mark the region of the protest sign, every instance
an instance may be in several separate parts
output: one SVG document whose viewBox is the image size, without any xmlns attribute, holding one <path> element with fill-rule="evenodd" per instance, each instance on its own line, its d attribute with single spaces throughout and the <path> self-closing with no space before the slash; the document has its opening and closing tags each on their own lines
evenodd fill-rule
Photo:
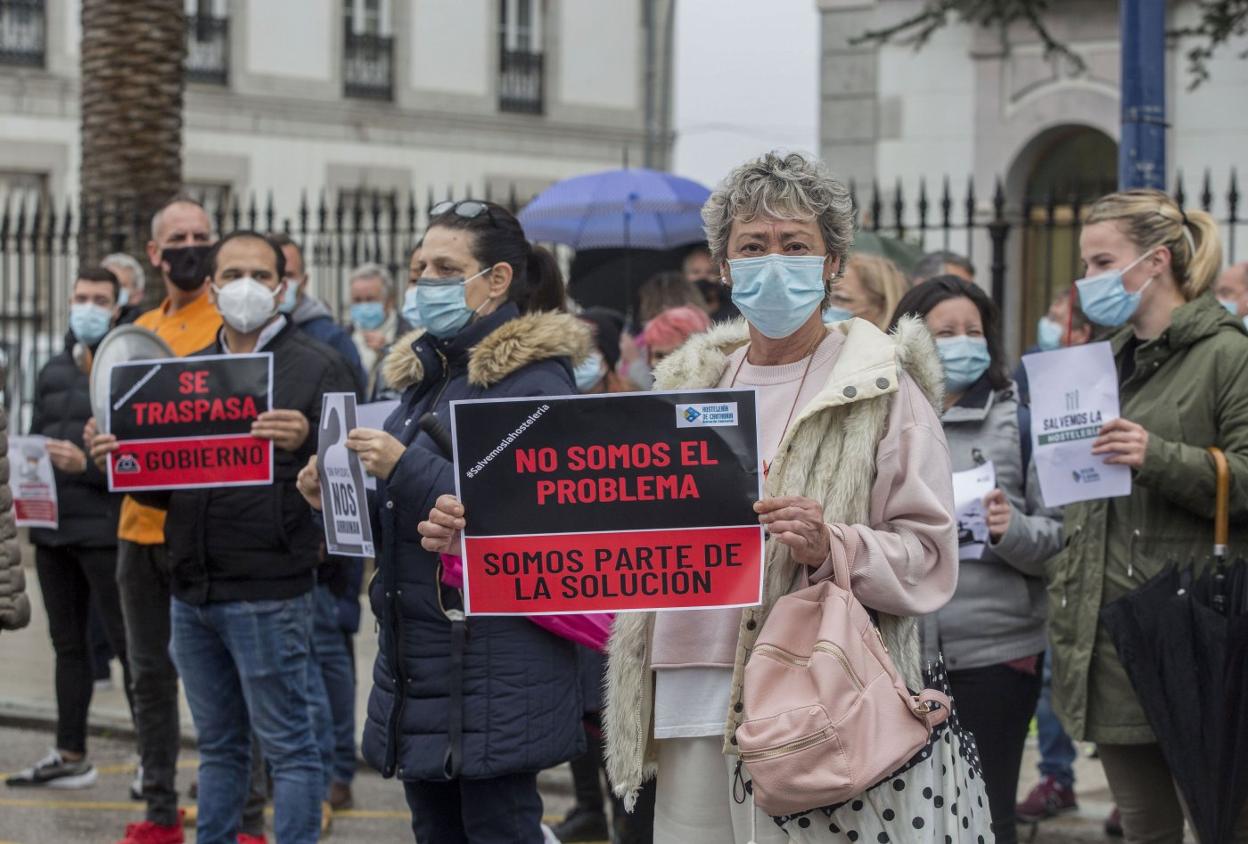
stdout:
<svg viewBox="0 0 1248 844">
<path fill-rule="evenodd" d="M 983 505 L 983 498 L 996 487 L 995 465 L 990 461 L 965 471 L 953 473 L 953 486 L 959 545 L 959 558 L 963 560 L 980 560 L 988 539 L 988 531 L 986 519 L 986 509 Z"/>
<path fill-rule="evenodd" d="M 1057 507 L 1076 502 L 1129 495 L 1131 491 L 1131 472 L 1127 466 L 1106 464 L 1104 456 L 1091 454 L 1091 448 L 1103 425 L 1120 416 L 1118 378 L 1110 344 L 1102 342 L 1024 356 L 1023 361 L 1030 381 L 1033 452 L 1045 507 Z"/>
<path fill-rule="evenodd" d="M 462 540 L 465 609 L 472 614 L 547 614 L 747 606 L 761 601 L 763 534 L 752 505 L 761 495 L 755 395 L 751 389 L 677 393 L 650 393 L 451 402 L 458 493 L 467 511 L 467 527 Z"/>
<path fill-rule="evenodd" d="M 17 526 L 57 529 L 59 525 L 58 501 L 53 468 L 47 449 L 47 439 L 42 436 L 9 436 L 8 452 L 10 471 L 10 483 Z"/>
<path fill-rule="evenodd" d="M 110 491 L 129 491 L 271 484 L 273 476 L 273 443 L 250 436 L 251 425 L 260 414 L 272 409 L 272 354 L 271 353 L 199 356 L 119 363 L 110 372 L 107 429 L 117 437 L 120 447 L 109 456 L 108 477 Z"/>
<path fill-rule="evenodd" d="M 348 433 L 356 427 L 356 396 L 352 393 L 328 393 L 323 396 L 320 428 L 318 435 L 318 459 L 317 466 L 320 482 L 327 553 L 358 557 L 375 556 L 364 478 L 365 474 L 358 455 L 345 446 Z"/>
</svg>

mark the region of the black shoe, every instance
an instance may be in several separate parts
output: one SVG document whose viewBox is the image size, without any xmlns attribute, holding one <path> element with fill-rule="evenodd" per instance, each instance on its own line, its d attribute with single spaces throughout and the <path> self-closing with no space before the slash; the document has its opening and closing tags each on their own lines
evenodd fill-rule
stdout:
<svg viewBox="0 0 1248 844">
<path fill-rule="evenodd" d="M 13 787 L 43 787 L 63 789 L 83 789 L 93 786 L 99 777 L 96 769 L 84 758 L 76 762 L 67 762 L 58 751 L 53 750 L 49 755 L 39 761 L 33 766 L 7 778 L 6 785 Z"/>
<path fill-rule="evenodd" d="M 554 827 L 552 831 L 559 840 L 565 844 L 573 844 L 577 842 L 597 842 L 606 841 L 609 837 L 608 824 L 603 812 L 575 807 L 560 824 Z"/>
</svg>

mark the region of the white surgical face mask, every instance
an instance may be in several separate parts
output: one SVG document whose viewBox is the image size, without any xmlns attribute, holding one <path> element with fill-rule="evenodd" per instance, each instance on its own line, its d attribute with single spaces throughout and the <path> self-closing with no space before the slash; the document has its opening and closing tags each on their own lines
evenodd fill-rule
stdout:
<svg viewBox="0 0 1248 844">
<path fill-rule="evenodd" d="M 249 275 L 227 283 L 223 286 L 213 285 L 216 292 L 216 306 L 224 321 L 241 334 L 249 334 L 264 326 L 274 314 L 277 308 L 276 292 Z"/>
</svg>

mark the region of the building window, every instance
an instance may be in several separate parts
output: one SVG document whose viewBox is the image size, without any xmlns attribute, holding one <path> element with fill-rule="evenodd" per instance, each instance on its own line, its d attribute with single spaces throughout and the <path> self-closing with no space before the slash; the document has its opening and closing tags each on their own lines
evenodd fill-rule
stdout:
<svg viewBox="0 0 1248 844">
<path fill-rule="evenodd" d="M 226 0 L 186 0 L 187 52 L 184 66 L 187 81 L 221 85 L 228 84 L 229 52 L 229 33 Z"/>
<path fill-rule="evenodd" d="M 544 110 L 544 73 L 542 0 L 499 0 L 500 16 L 499 105 L 500 111 L 533 114 L 541 114 Z"/>
<path fill-rule="evenodd" d="M 0 0 L 0 65 L 10 65 L 40 67 L 44 66 L 46 36 L 45 0 Z"/>
<path fill-rule="evenodd" d="M 392 98 L 393 43 L 389 0 L 344 0 L 344 92 L 346 96 L 388 100 Z"/>
</svg>

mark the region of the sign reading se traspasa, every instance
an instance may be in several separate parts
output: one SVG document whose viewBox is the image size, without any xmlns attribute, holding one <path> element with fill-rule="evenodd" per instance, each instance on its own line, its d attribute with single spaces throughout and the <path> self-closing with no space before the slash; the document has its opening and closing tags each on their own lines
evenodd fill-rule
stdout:
<svg viewBox="0 0 1248 844">
<path fill-rule="evenodd" d="M 251 426 L 258 416 L 272 408 L 272 354 L 253 354 L 198 356 L 133 362 L 115 365 L 111 371 L 107 429 L 118 437 L 119 448 L 110 455 L 108 474 L 110 491 L 124 491 L 270 484 L 273 477 L 273 443 L 250 436 Z"/>
<path fill-rule="evenodd" d="M 605 612 L 747 606 L 761 600 L 763 536 L 753 505 L 761 495 L 755 395 L 750 389 L 683 393 L 648 393 L 452 402 L 452 418 L 458 492 L 468 515 L 463 541 L 465 608 L 471 614 L 526 614 Z"/>
</svg>

